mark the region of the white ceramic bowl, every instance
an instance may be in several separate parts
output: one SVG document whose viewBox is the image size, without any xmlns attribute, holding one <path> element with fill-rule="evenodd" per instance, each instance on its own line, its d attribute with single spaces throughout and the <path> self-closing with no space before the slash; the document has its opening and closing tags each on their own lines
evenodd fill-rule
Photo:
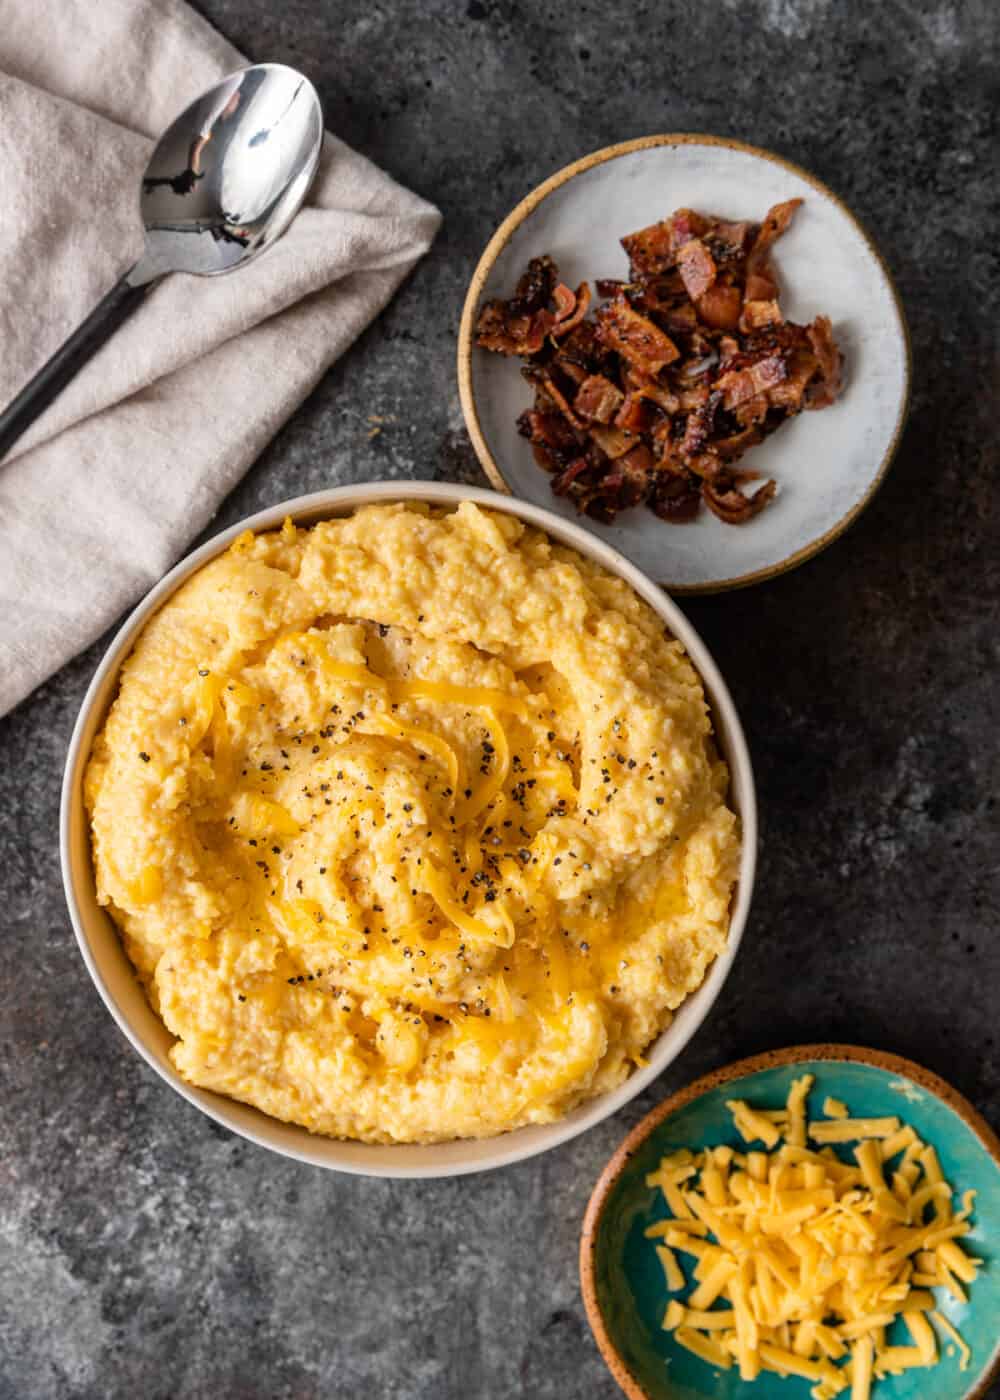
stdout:
<svg viewBox="0 0 1000 1400">
<path fill-rule="evenodd" d="M 719 591 L 764 581 L 810 558 L 840 535 L 868 503 L 887 471 L 903 428 L 909 395 L 910 360 L 905 317 L 887 267 L 866 232 L 845 204 L 814 176 L 771 152 L 714 136 L 675 134 L 639 138 L 597 151 L 555 173 L 524 198 L 500 226 L 483 253 L 467 293 L 458 339 L 458 376 L 463 413 L 476 453 L 494 485 L 581 523 L 674 593 Z M 509 296 L 530 257 L 552 254 L 567 284 L 626 276 L 627 260 L 618 240 L 683 206 L 736 219 L 760 220 L 770 206 L 793 196 L 805 202 L 773 253 L 784 313 L 800 323 L 827 312 L 846 358 L 845 392 L 833 407 L 797 416 L 747 455 L 744 463 L 779 482 L 774 502 L 747 526 L 731 527 L 704 510 L 688 525 L 666 524 L 645 507 L 623 511 L 610 526 L 578 515 L 571 501 L 553 496 L 550 476 L 538 467 L 529 444 L 517 433 L 516 418 L 534 399 L 514 361 L 475 346 L 474 325 L 483 300 Z"/>
<path fill-rule="evenodd" d="M 183 560 L 153 589 L 124 624 L 101 663 L 86 694 L 69 747 L 61 804 L 61 859 L 67 901 L 83 959 L 104 1002 L 131 1044 L 168 1084 L 210 1117 L 256 1144 L 310 1164 L 361 1175 L 412 1178 L 458 1175 L 510 1164 L 563 1143 L 619 1109 L 671 1064 L 706 1016 L 732 967 L 749 909 L 755 869 L 757 824 L 753 777 L 745 740 L 731 697 L 708 651 L 676 605 L 622 556 L 581 528 L 540 508 L 492 492 L 436 483 L 383 483 L 342 487 L 290 500 L 235 524 Z M 97 902 L 81 783 L 92 742 L 116 693 L 119 671 L 148 619 L 193 572 L 226 549 L 240 531 L 276 529 L 287 515 L 302 525 L 345 514 L 366 503 L 414 499 L 450 507 L 466 499 L 521 518 L 624 578 L 662 618 L 672 634 L 682 641 L 702 678 L 711 704 L 718 744 L 731 769 L 731 800 L 742 821 L 743 843 L 738 886 L 734 895 L 728 947 L 649 1051 L 648 1062 L 615 1091 L 588 1102 L 557 1123 L 519 1129 L 499 1137 L 424 1145 L 374 1145 L 313 1136 L 304 1127 L 283 1123 L 250 1106 L 185 1083 L 167 1058 L 173 1038 L 152 1010 L 126 956 L 113 923 Z"/>
</svg>

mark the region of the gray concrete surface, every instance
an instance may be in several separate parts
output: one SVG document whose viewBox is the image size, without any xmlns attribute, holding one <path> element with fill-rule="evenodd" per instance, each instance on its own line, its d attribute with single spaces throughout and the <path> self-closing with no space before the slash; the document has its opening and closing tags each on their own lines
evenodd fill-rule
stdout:
<svg viewBox="0 0 1000 1400">
<path fill-rule="evenodd" d="M 432 253 L 382 318 L 327 378 L 219 513 L 218 526 L 281 498 L 330 484 L 387 477 L 480 479 L 458 412 L 452 352 L 463 291 L 485 239 L 514 202 L 548 173 L 586 150 L 653 130 L 695 130 L 737 135 L 800 161 L 841 192 L 877 237 L 900 283 L 915 343 L 915 401 L 900 455 L 876 502 L 841 542 L 797 573 L 747 592 L 684 604 L 729 678 L 755 754 L 764 822 L 759 892 L 742 954 L 715 1013 L 672 1069 L 629 1109 L 564 1149 L 495 1175 L 423 1185 L 340 1178 L 276 1159 L 214 1127 L 157 1080 L 129 1049 L 92 990 L 72 940 L 58 877 L 56 818 L 61 765 L 71 725 L 102 641 L 0 724 L 0 1400 L 362 1400 L 612 1400 L 617 1393 L 588 1334 L 576 1278 L 577 1231 L 591 1184 L 624 1131 L 666 1092 L 734 1057 L 793 1042 L 838 1038 L 901 1051 L 945 1075 L 1000 1124 L 997 758 L 997 416 L 997 11 L 992 1 L 706 0 L 706 4 L 407 0 L 338 5 L 329 0 L 200 0 L 203 11 L 249 55 L 298 63 L 318 82 L 331 128 L 443 208 L 446 224 Z M 367 414 L 383 415 L 383 432 L 369 440 Z"/>
</svg>

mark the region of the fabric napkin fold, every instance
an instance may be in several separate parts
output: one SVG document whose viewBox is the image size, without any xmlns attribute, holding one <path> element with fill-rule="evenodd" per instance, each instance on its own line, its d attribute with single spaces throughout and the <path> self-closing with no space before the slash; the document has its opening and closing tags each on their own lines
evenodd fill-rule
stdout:
<svg viewBox="0 0 1000 1400">
<path fill-rule="evenodd" d="M 245 268 L 214 279 L 173 274 L 162 282 L 0 464 L 0 715 L 96 637 L 176 560 L 283 422 L 383 306 L 431 243 L 441 219 L 438 212 L 328 132 L 310 200 L 279 243 Z M 247 60 L 180 0 L 1 0 L 0 45 L 0 405 L 5 405 L 143 251 L 136 192 L 155 138 L 198 93 Z"/>
</svg>

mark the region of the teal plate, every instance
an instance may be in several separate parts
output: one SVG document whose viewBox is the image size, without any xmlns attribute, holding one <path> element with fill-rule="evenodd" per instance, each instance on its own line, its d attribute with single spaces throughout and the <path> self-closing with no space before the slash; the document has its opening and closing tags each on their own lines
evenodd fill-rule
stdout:
<svg viewBox="0 0 1000 1400">
<path fill-rule="evenodd" d="M 957 1352 L 942 1337 L 940 1364 L 875 1381 L 872 1400 L 969 1400 L 983 1396 L 1000 1369 L 1000 1141 L 972 1106 L 944 1081 L 904 1059 L 854 1046 L 802 1046 L 745 1060 L 703 1078 L 652 1111 L 631 1133 L 604 1171 L 588 1206 L 581 1242 L 581 1279 L 589 1320 L 606 1362 L 630 1400 L 809 1400 L 811 1381 L 764 1372 L 753 1382 L 742 1381 L 736 1368 L 720 1371 L 679 1346 L 661 1324 L 668 1299 L 668 1295 L 653 1242 L 644 1236 L 645 1228 L 668 1213 L 659 1191 L 646 1187 L 645 1179 L 667 1151 L 727 1144 L 744 1149 L 724 1102 L 736 1096 L 759 1108 L 782 1107 L 793 1079 L 806 1071 L 816 1076 L 811 1101 L 815 1113 L 827 1095 L 846 1102 L 855 1117 L 898 1116 L 937 1150 L 942 1169 L 959 1197 L 968 1189 L 977 1190 L 972 1230 L 962 1243 L 985 1262 L 964 1306 L 937 1289 L 938 1309 L 960 1332 L 973 1353 L 968 1369 L 960 1372 Z M 888 1340 L 906 1345 L 910 1338 L 901 1326 Z"/>
</svg>

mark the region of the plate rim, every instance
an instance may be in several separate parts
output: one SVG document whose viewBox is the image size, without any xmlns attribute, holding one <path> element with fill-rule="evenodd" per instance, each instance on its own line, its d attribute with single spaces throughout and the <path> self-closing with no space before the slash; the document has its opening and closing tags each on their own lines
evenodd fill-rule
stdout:
<svg viewBox="0 0 1000 1400">
<path fill-rule="evenodd" d="M 934 1072 L 905 1057 L 887 1051 L 850 1044 L 817 1042 L 767 1051 L 731 1063 L 702 1075 L 654 1107 L 625 1137 L 602 1170 L 589 1199 L 582 1224 L 579 1249 L 579 1277 L 587 1319 L 603 1360 L 629 1400 L 653 1400 L 649 1393 L 627 1365 L 607 1329 L 597 1299 L 595 1264 L 598 1239 L 604 1208 L 627 1163 L 652 1132 L 669 1116 L 704 1094 L 734 1080 L 763 1071 L 808 1061 L 848 1062 L 865 1064 L 911 1080 L 934 1095 L 960 1116 L 1000 1169 L 1000 1139 L 983 1116 L 965 1096 Z M 970 1389 L 962 1392 L 958 1400 L 983 1400 L 1000 1371 L 1000 1349 L 999 1345 Z"/>
<path fill-rule="evenodd" d="M 554 172 L 521 199 L 493 233 L 475 268 L 464 300 L 457 343 L 457 377 L 463 418 L 479 462 L 495 490 L 515 495 L 486 441 L 479 418 L 472 382 L 473 325 L 484 285 L 500 255 L 522 223 L 551 194 L 572 179 L 598 165 L 641 150 L 664 146 L 697 145 L 724 147 L 760 158 L 793 173 L 833 203 L 855 228 L 880 270 L 894 305 L 903 347 L 904 382 L 892 435 L 875 474 L 861 498 L 828 530 L 775 564 L 732 577 L 691 585 L 658 578 L 659 585 L 672 594 L 694 596 L 734 591 L 776 578 L 813 558 L 844 534 L 871 502 L 885 478 L 898 449 L 907 420 L 912 397 L 913 353 L 911 337 L 903 303 L 887 262 L 865 225 L 838 194 L 804 167 L 772 151 L 735 138 L 702 133 L 665 133 L 642 136 L 607 146 L 580 157 Z"/>
</svg>

